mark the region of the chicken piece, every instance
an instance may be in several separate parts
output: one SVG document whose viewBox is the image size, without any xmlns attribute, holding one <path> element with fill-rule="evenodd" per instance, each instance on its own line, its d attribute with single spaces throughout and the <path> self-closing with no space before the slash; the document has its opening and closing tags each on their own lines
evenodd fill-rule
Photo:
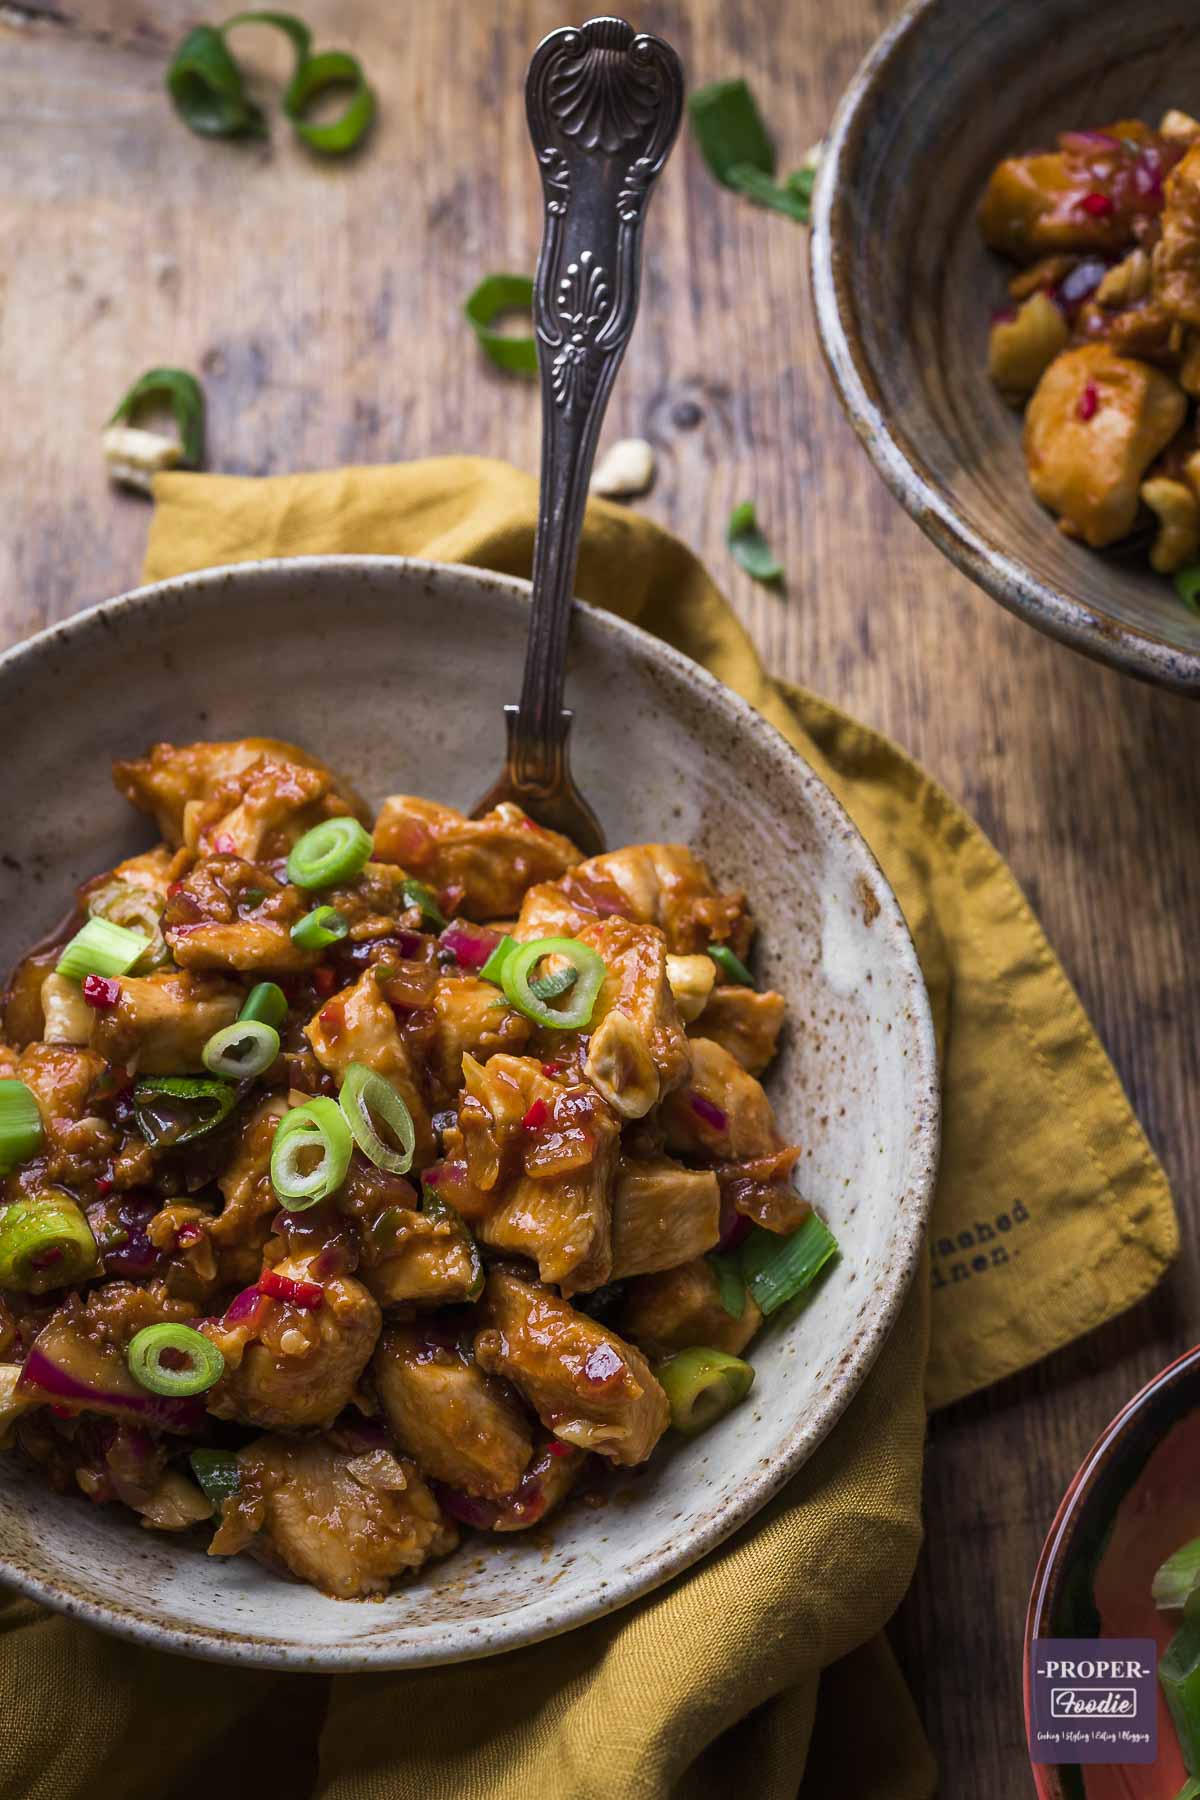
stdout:
<svg viewBox="0 0 1200 1800">
<path fill-rule="evenodd" d="M 554 1436 L 627 1467 L 646 1461 L 670 1421 L 667 1397 L 641 1353 L 610 1330 L 576 1310 L 550 1289 L 527 1282 L 499 1268 L 488 1277 L 483 1306 L 484 1325 L 475 1338 L 476 1359 L 487 1372 L 504 1376 L 519 1389 Z"/>
<path fill-rule="evenodd" d="M 43 1403 L 38 1395 L 18 1387 L 22 1364 L 0 1363 L 0 1449 L 6 1448 L 16 1424 L 23 1415 Z"/>
<path fill-rule="evenodd" d="M 182 1531 L 213 1516 L 213 1507 L 198 1486 L 177 1469 L 168 1469 L 162 1475 L 150 1496 L 133 1509 L 141 1514 L 143 1528 L 164 1531 Z"/>
<path fill-rule="evenodd" d="M 774 1057 L 786 1010 L 784 996 L 772 991 L 759 991 L 738 985 L 725 985 L 715 988 L 708 1003 L 698 1019 L 692 1037 L 702 1036 L 720 1045 L 752 1076 L 759 1077 Z"/>
<path fill-rule="evenodd" d="M 435 1143 L 428 1107 L 409 1051 L 397 1025 L 396 1017 L 381 991 L 373 970 L 368 969 L 355 984 L 326 1001 L 304 1031 L 320 1064 L 340 1081 L 351 1063 L 361 1063 L 389 1081 L 409 1108 L 416 1136 L 415 1165 L 422 1168 L 435 1155 Z"/>
<path fill-rule="evenodd" d="M 392 1206 L 381 1216 L 363 1247 L 361 1277 L 382 1308 L 407 1303 L 433 1307 L 465 1302 L 473 1298 L 481 1275 L 467 1235 L 452 1217 L 437 1217 L 411 1208 Z"/>
<path fill-rule="evenodd" d="M 610 1279 L 614 1281 L 670 1267 L 715 1248 L 720 1236 L 720 1187 L 713 1171 L 691 1170 L 665 1156 L 639 1160 L 623 1156 L 614 1189 L 612 1212 L 613 1255 Z"/>
<path fill-rule="evenodd" d="M 111 1063 L 125 1065 L 132 1073 L 177 1075 L 203 1072 L 202 1052 L 211 1035 L 236 1020 L 244 997 L 241 988 L 215 975 L 163 971 L 146 977 L 121 977 L 117 1005 L 97 1011 L 91 1045 Z"/>
<path fill-rule="evenodd" d="M 239 1488 L 222 1506 L 222 1524 L 209 1547 L 209 1555 L 235 1554 L 252 1542 L 257 1554 L 335 1598 L 352 1599 L 385 1593 L 392 1579 L 456 1548 L 457 1536 L 413 1463 L 382 1448 L 362 1450 L 327 1436 L 295 1440 L 268 1434 L 239 1451 Z"/>
<path fill-rule="evenodd" d="M 45 1138 L 36 1164 L 45 1180 L 73 1187 L 103 1173 L 119 1142 L 119 1134 L 93 1110 L 95 1095 L 108 1073 L 103 1057 L 88 1049 L 64 1045 L 33 1043 L 18 1058 L 13 1073 L 32 1091 L 41 1115 Z"/>
<path fill-rule="evenodd" d="M 788 1234 L 802 1223 L 811 1208 L 791 1185 L 789 1177 L 800 1150 L 786 1144 L 779 1133 L 771 1104 L 760 1083 L 720 1044 L 698 1036 L 692 1040 L 694 1061 L 690 1084 L 665 1102 L 660 1116 L 668 1148 L 684 1155 L 701 1156 L 713 1161 L 724 1192 L 738 1211 L 770 1230 Z"/>
<path fill-rule="evenodd" d="M 991 380 L 1006 398 L 1019 403 L 1033 391 L 1045 370 L 1069 342 L 1070 330 L 1064 313 L 1044 292 L 1038 291 L 1023 302 L 1013 318 L 998 318 L 991 327 L 989 335 L 988 370 Z"/>
<path fill-rule="evenodd" d="M 686 1025 L 699 1016 L 713 991 L 716 978 L 716 964 L 708 954 L 679 955 L 668 954 L 666 960 L 666 975 L 681 1019 Z"/>
<path fill-rule="evenodd" d="M 114 781 L 119 791 L 140 811 L 153 815 L 166 842 L 176 847 L 186 841 L 195 847 L 210 826 L 214 837 L 221 834 L 217 823 L 247 799 L 248 811 L 227 830 L 237 852 L 253 860 L 262 850 L 268 859 L 280 846 L 263 844 L 262 817 L 255 819 L 255 807 L 276 811 L 303 788 L 311 805 L 306 773 L 319 775 L 321 796 L 329 796 L 334 812 L 352 812 L 365 823 L 370 816 L 352 788 L 300 748 L 278 740 L 251 738 L 232 742 L 200 742 L 179 746 L 163 743 L 155 745 L 147 757 L 114 764 Z M 281 850 L 319 818 L 279 812 L 290 823 Z M 259 780 L 267 764 L 281 773 L 274 807 Z M 293 795 L 287 795 L 289 780 L 299 785 Z M 215 801 L 218 810 L 215 819 L 207 816 Z M 253 771 L 249 784 L 242 779 Z"/>
<path fill-rule="evenodd" d="M 532 1060 L 499 1055 L 482 1065 L 464 1056 L 465 1093 L 459 1107 L 459 1127 L 466 1148 L 468 1173 L 477 1186 L 496 1195 L 496 1206 L 475 1224 L 480 1240 L 496 1249 L 517 1252 L 537 1261 L 542 1280 L 560 1285 L 565 1294 L 602 1285 L 611 1271 L 611 1189 L 618 1153 L 620 1127 L 590 1083 L 566 1085 L 546 1077 Z"/>
<path fill-rule="evenodd" d="M 584 862 L 557 882 L 532 888 L 522 903 L 514 936 L 525 942 L 543 936 L 578 935 L 590 921 L 616 916 L 659 927 L 666 936 L 668 951 L 685 955 L 704 951 L 711 942 L 728 942 L 738 956 L 747 955 L 754 928 L 741 890 L 718 894 L 706 865 L 685 846 L 650 844 L 609 852 Z"/>
<path fill-rule="evenodd" d="M 462 1064 L 465 1052 L 482 1064 L 499 1051 L 519 1056 L 526 1046 L 533 1030 L 531 1021 L 506 1003 L 497 986 L 470 976 L 438 978 L 432 1001 L 438 1020 L 431 1065 L 446 1092 L 456 1094 L 463 1084 Z"/>
<path fill-rule="evenodd" d="M 1152 254 L 1152 276 L 1154 293 L 1172 317 L 1191 327 L 1200 327 L 1200 143 L 1191 145 L 1166 180 L 1161 237 Z"/>
<path fill-rule="evenodd" d="M 722 1304 L 718 1279 L 712 1267 L 701 1258 L 663 1271 L 639 1277 L 630 1284 L 621 1316 L 622 1331 L 656 1361 L 677 1350 L 693 1347 L 714 1348 L 739 1357 L 762 1324 L 762 1313 L 748 1291 L 741 1317 L 733 1317 Z"/>
<path fill-rule="evenodd" d="M 1062 527 L 1097 549 L 1113 543 L 1130 533 L 1137 515 L 1140 485 L 1146 470 L 1182 425 L 1188 407 L 1184 394 L 1169 376 L 1143 363 L 1116 355 L 1106 343 L 1094 343 L 1065 352 L 1048 368 L 1030 402 L 1025 420 L 1025 452 L 1031 486 L 1038 500 L 1059 514 Z"/>
<path fill-rule="evenodd" d="M 96 1021 L 96 1013 L 84 997 L 80 983 L 53 972 L 45 977 L 41 985 L 42 1039 L 47 1044 L 62 1044 L 84 1047 L 90 1045 Z"/>
<path fill-rule="evenodd" d="M 399 1447 L 414 1458 L 422 1472 L 466 1494 L 498 1500 L 517 1487 L 533 1453 L 530 1425 L 512 1389 L 496 1377 L 487 1375 L 472 1361 L 430 1339 L 419 1325 L 401 1325 L 384 1331 L 372 1363 L 376 1385 L 386 1422 Z"/>
<path fill-rule="evenodd" d="M 222 1211 L 205 1229 L 216 1255 L 219 1275 L 223 1285 L 249 1287 L 257 1278 L 263 1254 L 279 1204 L 270 1180 L 270 1157 L 278 1122 L 288 1108 L 287 1096 L 278 1092 L 261 1101 L 242 1121 L 232 1159 L 217 1180 L 225 1203 Z"/>
<path fill-rule="evenodd" d="M 202 858 L 174 888 L 163 913 L 162 926 L 165 940 L 177 964 L 188 969 L 222 969 L 236 972 L 274 975 L 301 972 L 313 966 L 318 953 L 304 950 L 290 936 L 291 929 L 310 909 L 309 897 L 294 887 L 281 884 L 265 867 L 234 857 Z"/>
<path fill-rule="evenodd" d="M 565 837 L 536 825 L 518 806 L 505 801 L 479 819 L 469 819 L 454 809 L 412 796 L 393 796 L 384 801 L 375 825 L 375 853 L 381 860 L 399 864 L 441 893 L 446 913 L 460 912 L 470 919 L 487 920 L 516 913 L 527 889 L 535 883 L 552 880 L 580 861 L 580 851 Z"/>
<path fill-rule="evenodd" d="M 208 1410 L 216 1416 L 262 1427 L 292 1430 L 329 1426 L 350 1400 L 377 1341 L 382 1321 L 380 1308 L 362 1283 L 350 1275 L 334 1275 L 314 1284 L 323 1290 L 320 1304 L 302 1307 L 290 1299 L 273 1299 L 247 1321 L 206 1320 L 202 1328 L 226 1358 L 226 1372 L 207 1395 Z M 303 1284 L 315 1283 L 311 1270 L 316 1255 L 290 1256 L 275 1266 L 274 1274 Z"/>
<path fill-rule="evenodd" d="M 1139 208 L 1148 215 L 1154 211 L 1149 191 L 1143 194 L 1133 178 L 1134 162 L 1141 148 L 1161 156 L 1160 140 L 1139 120 L 1121 120 L 1097 133 L 1063 135 L 1056 150 L 1005 159 L 994 169 L 979 209 L 979 225 L 989 247 L 1024 263 L 1053 253 L 1097 251 L 1113 254 L 1123 250 L 1132 235 Z M 1099 193 L 1108 201 L 1108 206 L 1085 205 L 1087 196 Z M 1108 138 L 1110 148 L 1097 141 Z"/>
<path fill-rule="evenodd" d="M 665 938 L 658 928 L 613 917 L 582 928 L 578 941 L 599 953 L 608 971 L 593 1010 L 585 1068 L 587 1078 L 620 1117 L 627 1120 L 642 1118 L 666 1094 L 686 1080 L 691 1064 L 690 1049 L 667 976 Z"/>
<path fill-rule="evenodd" d="M 476 1496 L 445 1484 L 439 1486 L 439 1497 L 447 1511 L 460 1522 L 483 1532 L 506 1533 L 526 1530 L 544 1521 L 564 1504 L 589 1459 L 587 1453 L 553 1436 L 535 1446 L 530 1462 L 512 1491 L 495 1499 Z"/>
<path fill-rule="evenodd" d="M 43 1038 L 45 1027 L 43 997 L 44 984 L 53 973 L 62 953 L 61 939 L 48 948 L 33 951 L 21 960 L 13 970 L 3 1001 L 3 1032 L 8 1042 L 19 1050 Z"/>
</svg>

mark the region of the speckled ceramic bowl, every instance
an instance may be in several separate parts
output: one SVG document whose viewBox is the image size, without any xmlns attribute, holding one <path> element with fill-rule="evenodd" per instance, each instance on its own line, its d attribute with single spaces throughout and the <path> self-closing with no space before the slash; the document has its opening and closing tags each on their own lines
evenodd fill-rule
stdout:
<svg viewBox="0 0 1200 1800">
<path fill-rule="evenodd" d="M 992 167 L 1002 156 L 1053 142 L 1055 133 L 1133 115 L 1155 120 L 1172 104 L 1191 110 L 1200 79 L 1200 23 L 1190 0 L 1161 0 L 1141 8 L 1122 0 L 917 0 L 876 45 L 840 103 L 814 200 L 811 252 L 817 318 L 826 358 L 851 422 L 889 487 L 940 549 L 996 599 L 1042 630 L 1103 661 L 1185 693 L 1200 694 L 1200 620 L 1148 566 L 1144 550 L 1098 554 L 1065 539 L 1028 489 L 1020 443 L 1020 416 L 1002 401 L 985 374 L 990 313 L 1006 300 L 1007 266 L 982 245 L 974 213 Z"/>
<path fill-rule="evenodd" d="M 746 884 L 761 925 L 759 969 L 790 1001 L 787 1037 L 768 1084 L 787 1134 L 806 1147 L 798 1179 L 831 1220 L 845 1253 L 800 1319 L 756 1345 L 753 1398 L 698 1441 L 668 1442 L 645 1470 L 621 1483 L 607 1508 L 570 1510 L 549 1534 L 478 1541 L 380 1603 L 345 1604 L 266 1574 L 248 1559 L 208 1560 L 202 1546 L 148 1533 L 116 1513 L 52 1494 L 14 1453 L 0 1459 L 0 1577 L 48 1604 L 161 1648 L 272 1667 L 359 1670 L 455 1661 L 527 1643 L 604 1614 L 680 1572 L 745 1522 L 803 1462 L 841 1414 L 883 1345 L 916 1264 L 939 1144 L 937 1075 L 929 1008 L 912 944 L 893 895 L 862 840 L 822 784 L 773 729 L 705 672 L 639 630 L 583 606 L 575 622 L 568 698 L 576 709 L 575 771 L 613 842 L 686 839 L 708 857 L 718 877 Z M 146 843 L 147 832 L 110 787 L 109 760 L 160 740 L 266 734 L 300 741 L 344 770 L 373 802 L 398 789 L 470 806 L 497 771 L 503 707 L 516 690 L 527 615 L 527 585 L 471 570 L 367 557 L 249 564 L 147 588 L 73 619 L 0 658 L 0 704 L 11 764 L 0 802 L 0 950 L 5 965 L 58 916 L 73 884 Z"/>
</svg>

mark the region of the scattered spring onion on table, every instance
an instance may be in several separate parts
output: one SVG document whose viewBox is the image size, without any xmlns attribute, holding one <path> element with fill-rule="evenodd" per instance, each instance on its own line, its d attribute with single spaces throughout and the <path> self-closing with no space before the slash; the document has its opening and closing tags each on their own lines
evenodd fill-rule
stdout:
<svg viewBox="0 0 1200 1800">
<path fill-rule="evenodd" d="M 338 1102 L 322 1095 L 286 1113 L 277 1128 L 270 1157 L 270 1175 L 272 1184 L 284 1208 L 292 1212 L 305 1210 L 334 1194 L 343 1185 L 348 1169 L 354 1141 L 348 1121 Z"/>
<path fill-rule="evenodd" d="M 128 1369 L 140 1386 L 153 1393 L 170 1397 L 187 1397 L 207 1391 L 220 1379 L 226 1365 L 221 1350 L 199 1331 L 180 1323 L 161 1323 L 140 1329 L 127 1348 Z"/>
<path fill-rule="evenodd" d="M 820 148 L 810 149 L 800 167 L 779 182 L 776 178 L 777 158 L 775 146 L 747 83 L 740 78 L 713 83 L 695 91 L 687 103 L 692 129 L 710 171 L 720 183 L 760 205 L 785 214 L 801 224 L 809 223 L 812 192 Z"/>
<path fill-rule="evenodd" d="M 91 917 L 65 947 L 56 966 L 56 973 L 71 980 L 80 981 L 90 975 L 113 978 L 129 973 L 150 946 L 147 938 L 101 917 Z"/>
<path fill-rule="evenodd" d="M 227 36 L 237 26 L 252 24 L 267 25 L 282 32 L 290 39 L 295 55 L 294 70 L 282 96 L 282 108 L 297 136 L 311 148 L 325 154 L 343 154 L 357 148 L 375 118 L 376 100 L 356 57 L 339 49 L 312 54 L 310 29 L 296 16 L 276 11 L 238 13 L 221 26 L 200 25 L 188 33 L 173 56 L 167 72 L 167 89 L 176 111 L 189 129 L 203 136 L 263 138 L 267 133 L 264 111 L 246 94 L 243 73 L 228 47 Z M 306 113 L 317 96 L 334 87 L 350 90 L 344 111 L 333 120 L 311 122 Z"/>
<path fill-rule="evenodd" d="M 204 454 L 205 404 L 203 391 L 195 377 L 187 371 L 170 367 L 155 367 L 143 373 L 127 392 L 111 416 L 109 427 L 131 426 L 148 405 L 166 401 L 170 406 L 179 435 L 179 454 L 170 460 L 194 469 L 202 465 Z"/>
<path fill-rule="evenodd" d="M 693 1347 L 679 1352 L 659 1365 L 654 1372 L 666 1392 L 674 1428 L 686 1436 L 697 1435 L 719 1420 L 749 1393 L 756 1374 L 753 1367 L 743 1360 L 713 1348 Z"/>
<path fill-rule="evenodd" d="M 345 918 L 330 905 L 321 905 L 309 912 L 291 928 L 290 937 L 304 950 L 319 950 L 346 937 L 349 927 Z"/>
<path fill-rule="evenodd" d="M 381 1076 L 364 1065 L 352 1062 L 347 1069 L 339 1095 L 339 1104 L 356 1144 L 375 1166 L 394 1174 L 406 1174 L 411 1167 L 415 1150 L 415 1130 L 410 1111 L 399 1093 Z"/>
<path fill-rule="evenodd" d="M 350 816 L 340 816 L 326 820 L 303 835 L 292 848 L 287 859 L 287 876 L 289 881 L 300 888 L 317 890 L 350 880 L 359 873 L 371 856 L 373 846 L 371 836 L 357 820 Z"/>
<path fill-rule="evenodd" d="M 508 273 L 492 273 L 483 278 L 465 302 L 464 313 L 485 353 L 496 367 L 507 372 L 532 375 L 537 373 L 536 343 L 532 335 L 516 336 L 494 329 L 495 322 L 505 314 L 518 313 L 531 317 L 533 298 L 533 281 L 527 276 Z"/>
<path fill-rule="evenodd" d="M 0 1175 L 5 1175 L 34 1156 L 41 1146 L 45 1136 L 40 1110 L 33 1094 L 26 1084 L 16 1078 L 0 1078 Z"/>
<path fill-rule="evenodd" d="M 755 580 L 765 585 L 777 585 L 782 579 L 784 571 L 757 523 L 756 509 L 753 502 L 747 501 L 734 508 L 727 529 L 727 544 L 736 561 Z"/>
<path fill-rule="evenodd" d="M 768 1316 L 807 1290 L 819 1274 L 839 1252 L 837 1241 L 822 1219 L 814 1212 L 786 1238 L 757 1226 L 745 1239 L 739 1251 L 741 1272 L 747 1288 L 764 1316 Z"/>
<path fill-rule="evenodd" d="M 36 1295 L 89 1278 L 98 1268 L 98 1254 L 95 1239 L 77 1203 L 61 1189 L 47 1189 L 33 1198 L 14 1201 L 0 1215 L 0 1288 Z"/>
<path fill-rule="evenodd" d="M 541 939 L 517 947 L 505 958 L 500 971 L 500 983 L 510 1004 L 538 1025 L 556 1030 L 581 1030 L 590 1022 L 595 1002 L 606 977 L 606 966 L 596 951 L 570 938 Z M 533 987 L 537 965 L 548 957 L 563 958 L 575 972 L 576 980 L 568 985 L 572 998 L 567 1005 L 558 1008 L 550 1004 L 551 995 L 540 997 Z"/>
<path fill-rule="evenodd" d="M 746 966 L 727 945 L 718 944 L 708 946 L 708 955 L 729 982 L 751 988 L 755 986 L 754 978 Z"/>
</svg>

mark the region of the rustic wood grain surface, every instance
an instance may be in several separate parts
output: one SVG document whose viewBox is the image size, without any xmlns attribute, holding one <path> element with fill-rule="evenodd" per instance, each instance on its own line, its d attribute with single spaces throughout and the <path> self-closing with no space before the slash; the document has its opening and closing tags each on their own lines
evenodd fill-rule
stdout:
<svg viewBox="0 0 1200 1800">
<path fill-rule="evenodd" d="M 927 1481 L 928 1547 L 893 1635 L 955 1800 L 1007 1800 L 1030 1792 L 1021 1718 L 1019 1653 L 1026 1596 L 1043 1533 L 1077 1460 L 1122 1399 L 1200 1331 L 1191 1230 L 1197 1209 L 1196 919 L 1200 917 L 1200 710 L 1090 665 L 1017 623 L 958 577 L 884 492 L 840 417 L 813 334 L 802 231 L 715 188 L 687 142 L 668 171 L 652 217 L 642 319 L 615 397 L 609 435 L 645 434 L 659 447 L 660 477 L 645 509 L 689 540 L 724 583 L 773 670 L 806 683 L 897 738 L 970 808 L 1010 860 L 1082 995 L 1174 1182 L 1189 1239 L 1179 1270 L 1140 1312 L 932 1424 Z M 588 16 L 571 0 L 303 1 L 319 40 L 359 51 L 381 96 L 380 127 L 363 155 L 340 164 L 315 163 L 277 122 L 269 147 L 212 143 L 188 135 L 163 101 L 165 56 L 196 15 L 191 0 L 29 0 L 0 7 L 0 633 L 7 642 L 136 583 L 149 510 L 105 484 L 97 428 L 134 375 L 155 362 L 201 370 L 210 399 L 210 466 L 250 474 L 477 449 L 537 469 L 538 419 L 534 391 L 482 363 L 460 320 L 461 301 L 484 270 L 532 268 L 540 225 L 520 94 L 528 51 L 547 29 Z M 859 58 L 896 7 L 888 0 L 647 0 L 637 18 L 678 45 L 694 83 L 745 72 L 792 161 L 819 135 Z M 732 503 L 752 496 L 790 575 L 782 595 L 755 588 L 730 565 L 722 534 Z M 283 44 L 247 33 L 246 52 L 267 75 L 284 72 Z"/>
</svg>

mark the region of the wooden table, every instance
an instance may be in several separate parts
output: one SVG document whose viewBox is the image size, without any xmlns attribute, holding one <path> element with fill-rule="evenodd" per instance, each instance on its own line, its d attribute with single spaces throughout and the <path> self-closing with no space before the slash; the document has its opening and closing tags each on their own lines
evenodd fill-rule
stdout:
<svg viewBox="0 0 1200 1800">
<path fill-rule="evenodd" d="M 543 32 L 587 13 L 560 0 L 448 0 L 383 7 L 370 0 L 303 0 L 319 41 L 360 51 L 382 98 L 381 124 L 362 157 L 316 165 L 276 117 L 269 147 L 203 142 L 181 128 L 162 94 L 166 56 L 196 12 L 183 0 L 30 0 L 0 5 L 0 484 L 7 516 L 0 546 L 0 631 L 7 642 L 136 583 L 149 509 L 105 483 L 98 428 L 132 378 L 153 362 L 201 371 L 210 402 L 210 466 L 250 474 L 477 449 L 537 468 L 538 416 L 534 388 L 494 374 L 475 351 L 458 309 L 483 271 L 531 268 L 539 235 L 538 197 L 520 100 L 525 59 Z M 807 286 L 804 231 L 716 189 L 688 143 L 669 169 L 652 216 L 642 321 L 617 390 L 610 431 L 654 440 L 661 474 L 646 508 L 707 557 L 774 670 L 807 683 L 900 740 L 972 811 L 1012 863 L 1079 989 L 1174 1181 L 1186 1225 L 1196 1220 L 1197 1123 L 1195 921 L 1200 915 L 1200 710 L 1095 667 L 1010 618 L 957 575 L 886 494 L 843 422 L 819 357 Z M 1026 1597 L 1042 1535 L 1079 1456 L 1125 1396 L 1194 1337 L 1196 1260 L 1190 1242 L 1175 1276 L 1139 1312 L 932 1424 L 927 1483 L 928 1548 L 893 1634 L 955 1800 L 1026 1796 L 1019 1653 Z M 823 131 L 841 87 L 895 7 L 887 0 L 667 1 L 638 15 L 678 45 L 694 83 L 745 72 L 791 162 Z M 757 588 L 732 567 L 722 537 L 732 504 L 752 496 L 790 575 L 784 595 Z M 284 46 L 255 33 L 245 48 L 266 70 L 284 71 Z"/>
</svg>

